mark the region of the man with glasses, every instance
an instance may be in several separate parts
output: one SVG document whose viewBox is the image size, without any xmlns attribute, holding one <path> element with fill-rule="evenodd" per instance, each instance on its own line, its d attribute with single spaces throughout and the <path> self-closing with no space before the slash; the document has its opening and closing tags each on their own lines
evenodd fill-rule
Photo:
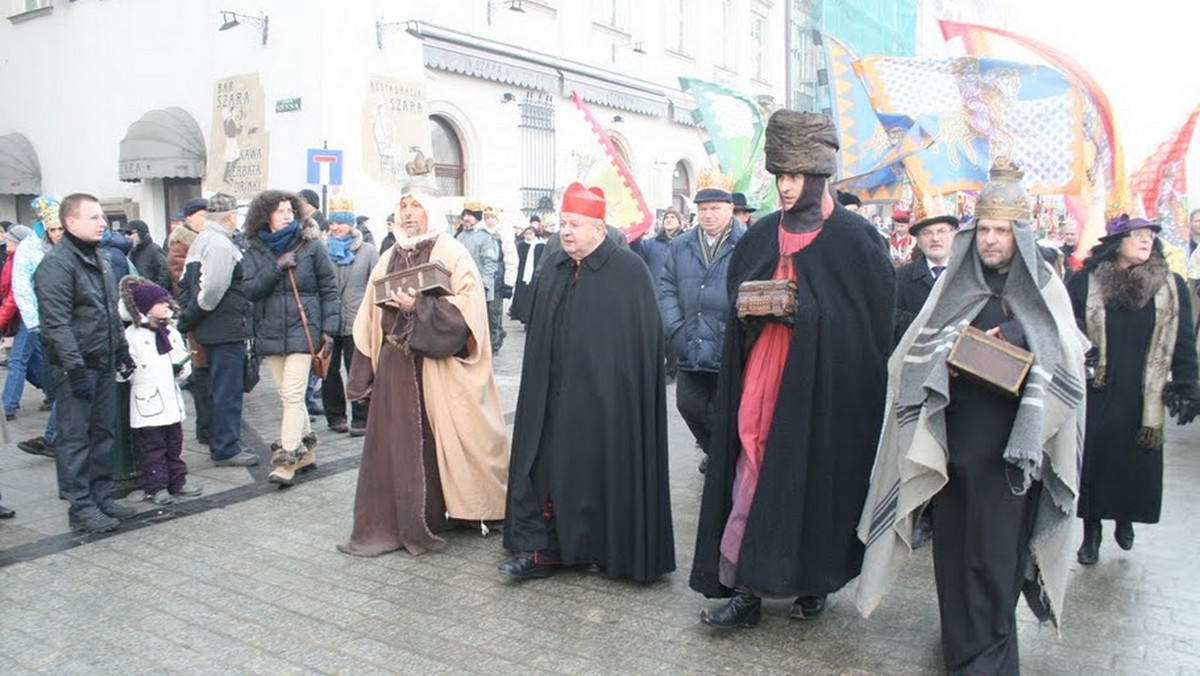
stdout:
<svg viewBox="0 0 1200 676">
<path fill-rule="evenodd" d="M 898 269 L 896 276 L 896 307 L 893 345 L 898 343 L 924 305 L 938 277 L 945 269 L 950 253 L 950 245 L 959 226 L 959 221 L 955 216 L 942 214 L 926 217 L 910 227 L 909 232 L 916 240 L 915 244 L 920 255 L 914 255 L 914 260 Z"/>
</svg>

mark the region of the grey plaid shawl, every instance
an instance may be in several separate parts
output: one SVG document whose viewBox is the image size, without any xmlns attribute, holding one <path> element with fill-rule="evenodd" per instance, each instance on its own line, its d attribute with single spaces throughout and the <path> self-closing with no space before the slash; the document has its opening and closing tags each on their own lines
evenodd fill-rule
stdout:
<svg viewBox="0 0 1200 676">
<path fill-rule="evenodd" d="M 911 533 L 916 512 L 947 483 L 946 408 L 949 402 L 949 371 L 945 360 L 955 340 L 991 297 L 974 244 L 974 228 L 965 228 L 956 235 L 947 269 L 938 279 L 929 298 L 889 360 L 889 383 L 884 426 L 858 534 L 867 547 L 856 602 L 864 617 L 869 616 L 887 592 L 911 548 Z M 1035 480 L 1043 484 L 1030 543 L 1031 565 L 1025 576 L 1040 583 L 1058 626 L 1071 558 L 1070 520 L 1075 507 L 1082 456 L 1085 416 L 1084 355 L 1088 342 L 1077 326 L 1065 287 L 1040 256 L 1028 223 L 1013 223 L 1018 251 L 1001 297 L 1022 326 L 1034 359 L 1004 454 L 1013 471 L 1008 474 L 1014 493 L 1024 493 Z"/>
</svg>

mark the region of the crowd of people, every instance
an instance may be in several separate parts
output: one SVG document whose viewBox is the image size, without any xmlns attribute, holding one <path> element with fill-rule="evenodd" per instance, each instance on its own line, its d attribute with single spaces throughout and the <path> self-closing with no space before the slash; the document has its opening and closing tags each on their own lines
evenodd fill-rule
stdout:
<svg viewBox="0 0 1200 676">
<path fill-rule="evenodd" d="M 789 617 L 811 621 L 824 613 L 827 597 L 858 577 L 857 605 L 866 617 L 882 602 L 908 552 L 931 541 L 945 665 L 951 674 L 1019 674 L 1016 608 L 1022 596 L 1040 621 L 1061 622 L 1075 517 L 1084 522 L 1077 562 L 1096 564 L 1105 520 L 1123 550 L 1134 546 L 1133 524 L 1160 520 L 1165 421 L 1187 424 L 1200 414 L 1193 284 L 1171 270 L 1157 223 L 1121 214 L 1086 257 L 1068 227 L 1061 248 L 1038 243 L 1020 170 L 999 157 L 970 217 L 896 208 L 886 235 L 858 213 L 859 201 L 831 189 L 839 143 L 827 116 L 783 110 L 771 115 L 765 138 L 766 169 L 774 176 L 780 208 L 752 222 L 753 205 L 716 178 L 695 194 L 695 223 L 674 208 L 635 241 L 607 223 L 603 191 L 574 183 L 563 191 L 556 224 L 534 217 L 517 232 L 503 232 L 496 211 L 468 200 L 451 231 L 430 175 L 410 175 L 378 251 L 350 199 L 334 198 L 326 216 L 312 191 L 259 193 L 240 218 L 238 201 L 224 193 L 186 203 L 163 251 L 140 220 L 112 233 L 95 197 L 41 198 L 38 228 L 8 227 L 0 317 L 14 336 L 3 400 L 7 420 L 16 415 L 24 381 L 43 390 L 50 420 L 42 437 L 21 443 L 22 451 L 55 457 L 72 528 L 89 533 L 110 531 L 137 512 L 112 498 L 110 460 L 121 382 L 129 382 L 129 418 L 141 456 L 144 495 L 158 505 L 201 493 L 181 457 L 184 383 L 192 395 L 197 434 L 216 466 L 245 467 L 260 459 L 241 445 L 242 399 L 267 365 L 281 410 L 278 436 L 270 446 L 270 482 L 286 487 L 317 464 L 313 393 L 332 433 L 364 437 L 351 534 L 337 549 L 355 557 L 442 549 L 449 527 L 503 528 L 503 574 L 517 581 L 549 577 L 566 566 L 587 566 L 608 577 L 650 582 L 676 569 L 676 556 L 668 475 L 667 384 L 675 381 L 675 405 L 700 451 L 703 486 L 689 585 L 718 603 L 701 611 L 701 622 L 718 630 L 756 626 L 766 598 L 790 598 Z M 509 317 L 525 325 L 525 355 L 510 442 L 491 360 L 506 340 L 501 313 L 509 298 Z M 1200 268 L 1200 210 L 1186 254 Z M 1024 364 L 1012 383 L 1004 376 L 1011 363 Z"/>
</svg>

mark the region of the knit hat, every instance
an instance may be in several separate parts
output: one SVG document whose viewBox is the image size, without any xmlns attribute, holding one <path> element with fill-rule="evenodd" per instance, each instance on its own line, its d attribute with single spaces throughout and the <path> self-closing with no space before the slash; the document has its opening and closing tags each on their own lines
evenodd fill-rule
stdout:
<svg viewBox="0 0 1200 676">
<path fill-rule="evenodd" d="M 1029 221 L 1033 218 L 1030 198 L 1021 181 L 1023 174 L 1008 157 L 998 157 L 989 171 L 989 182 L 983 187 L 976 204 L 974 217 L 976 221 L 980 219 L 989 219 L 1013 221 Z"/>
<path fill-rule="evenodd" d="M 18 224 L 11 227 L 6 234 L 7 238 L 11 239 L 19 243 L 34 233 L 32 229 L 26 226 Z"/>
<path fill-rule="evenodd" d="M 768 122 L 765 137 L 765 169 L 772 174 L 811 174 L 831 177 L 837 170 L 836 153 L 839 149 L 836 130 L 830 117 L 820 114 L 781 109 L 772 114 Z"/>
<path fill-rule="evenodd" d="M 129 291 L 136 307 L 141 315 L 147 315 L 152 308 L 159 303 L 170 301 L 170 295 L 166 289 L 152 282 L 145 282 L 131 286 Z"/>
<path fill-rule="evenodd" d="M 354 211 L 354 204 L 353 200 L 347 197 L 339 196 L 329 198 L 329 207 L 330 211 L 327 221 L 352 225 L 356 225 L 356 217 Z"/>
<path fill-rule="evenodd" d="M 598 187 L 585 188 L 582 184 L 575 182 L 567 187 L 563 194 L 560 212 L 565 213 L 573 213 L 598 219 L 603 221 L 605 217 L 606 201 L 603 190 Z"/>
<path fill-rule="evenodd" d="M 306 188 L 299 191 L 298 195 L 302 198 L 315 209 L 320 210 L 320 199 L 318 195 L 314 190 Z"/>
</svg>

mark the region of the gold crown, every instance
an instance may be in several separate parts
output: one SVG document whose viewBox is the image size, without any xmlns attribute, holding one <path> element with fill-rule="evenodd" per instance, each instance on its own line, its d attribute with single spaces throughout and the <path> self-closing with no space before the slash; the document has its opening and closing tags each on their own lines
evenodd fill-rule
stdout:
<svg viewBox="0 0 1200 676">
<path fill-rule="evenodd" d="M 435 163 L 432 157 L 426 158 L 420 149 L 416 149 L 412 161 L 406 163 L 405 168 L 406 173 L 410 176 L 415 176 L 433 173 Z"/>
<path fill-rule="evenodd" d="M 732 172 L 726 173 L 710 169 L 703 169 L 699 172 L 697 190 L 712 189 L 717 189 L 732 193 L 735 179 Z"/>
<path fill-rule="evenodd" d="M 482 211 L 482 207 L 481 203 L 477 200 L 468 200 L 464 202 L 463 209 L 467 211 Z"/>
<path fill-rule="evenodd" d="M 499 213 L 497 211 L 493 206 L 488 206 L 483 209 L 484 217 L 495 216 Z"/>
<path fill-rule="evenodd" d="M 915 224 L 930 218 L 949 216 L 955 216 L 956 204 L 953 208 L 944 195 L 933 195 L 914 199 L 911 222 Z"/>
<path fill-rule="evenodd" d="M 1016 221 L 1030 221 L 1032 217 L 1032 207 L 1028 193 L 1020 182 L 1024 174 L 1012 162 L 1010 158 L 1002 156 L 995 160 L 989 172 L 989 181 L 980 192 L 976 205 L 975 219 L 990 219 Z"/>
<path fill-rule="evenodd" d="M 330 213 L 345 212 L 350 213 L 354 213 L 354 202 L 351 198 L 342 196 L 330 196 L 328 203 L 328 209 Z"/>
</svg>

